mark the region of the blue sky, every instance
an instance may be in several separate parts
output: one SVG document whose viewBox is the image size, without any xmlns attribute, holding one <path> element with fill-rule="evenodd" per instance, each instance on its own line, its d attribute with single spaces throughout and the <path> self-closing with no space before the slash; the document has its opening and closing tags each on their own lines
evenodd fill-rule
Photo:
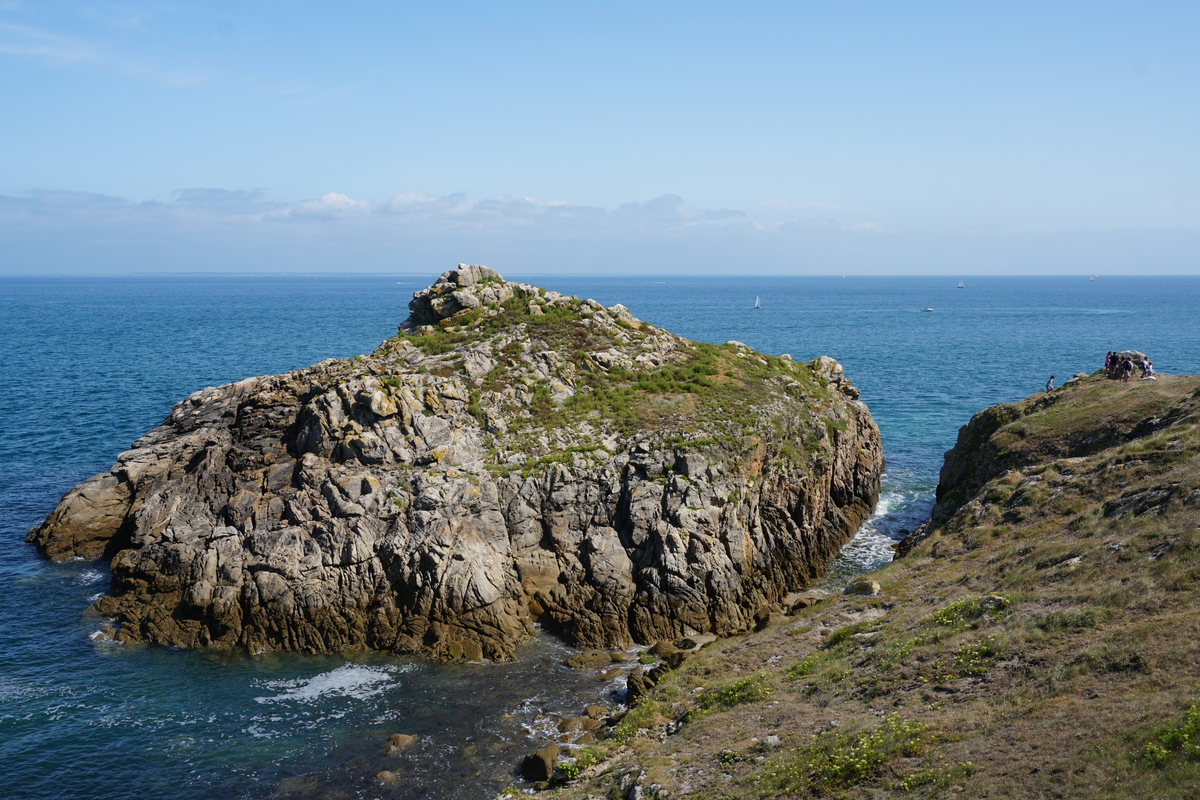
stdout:
<svg viewBox="0 0 1200 800">
<path fill-rule="evenodd" d="M 1200 3 L 1169 3 L 477 3 L 147 2 L 0 2 L 0 274 L 34 274 L 194 270 L 436 272 L 465 260 L 519 272 L 896 273 L 1200 273 Z"/>
</svg>

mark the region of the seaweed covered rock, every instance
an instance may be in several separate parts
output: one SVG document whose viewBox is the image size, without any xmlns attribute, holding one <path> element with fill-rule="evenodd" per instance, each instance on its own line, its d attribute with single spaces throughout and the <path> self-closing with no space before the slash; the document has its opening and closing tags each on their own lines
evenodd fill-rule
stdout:
<svg viewBox="0 0 1200 800">
<path fill-rule="evenodd" d="M 762 355 L 735 343 L 719 346 L 688 341 L 636 319 L 627 310 L 507 281 L 483 266 L 461 265 L 414 295 L 408 320 L 373 353 L 199 391 L 177 404 L 162 425 L 140 438 L 110 470 L 73 488 L 29 539 L 50 559 L 111 557 L 112 587 L 95 609 L 119 620 L 118 639 L 177 645 L 325 651 L 362 647 L 470 660 L 508 659 L 539 621 L 580 646 L 619 647 L 706 632 L 724 635 L 751 628 L 758 612 L 815 579 L 875 505 L 883 465 L 877 428 L 835 361 L 824 357 L 808 364 Z"/>
</svg>

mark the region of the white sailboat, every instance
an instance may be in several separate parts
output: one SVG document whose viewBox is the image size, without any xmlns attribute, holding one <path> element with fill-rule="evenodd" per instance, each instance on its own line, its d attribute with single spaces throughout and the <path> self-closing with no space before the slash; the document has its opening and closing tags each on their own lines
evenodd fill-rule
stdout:
<svg viewBox="0 0 1200 800">
<path fill-rule="evenodd" d="M 957 288 L 961 289 L 965 289 L 966 288 L 964 283 L 960 278 Z"/>
<path fill-rule="evenodd" d="M 759 309 L 761 308 L 759 296 L 756 296 L 754 307 L 755 309 Z"/>
</svg>

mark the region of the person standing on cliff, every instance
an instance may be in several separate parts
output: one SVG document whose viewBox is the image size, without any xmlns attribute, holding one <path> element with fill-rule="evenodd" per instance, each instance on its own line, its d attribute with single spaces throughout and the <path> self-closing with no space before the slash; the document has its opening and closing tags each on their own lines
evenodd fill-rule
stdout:
<svg viewBox="0 0 1200 800">
<path fill-rule="evenodd" d="M 1127 358 L 1120 363 L 1120 374 L 1122 382 L 1128 382 L 1133 370 L 1133 363 L 1131 359 Z"/>
<path fill-rule="evenodd" d="M 1051 375 L 1047 381 L 1045 386 L 1045 390 L 1047 393 L 1052 392 L 1054 388 L 1053 383 L 1055 376 Z"/>
</svg>

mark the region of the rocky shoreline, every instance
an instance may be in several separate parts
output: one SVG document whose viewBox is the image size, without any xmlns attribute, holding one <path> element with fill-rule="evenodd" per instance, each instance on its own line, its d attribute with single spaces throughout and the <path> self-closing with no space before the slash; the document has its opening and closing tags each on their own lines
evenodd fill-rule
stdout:
<svg viewBox="0 0 1200 800">
<path fill-rule="evenodd" d="M 415 295 L 400 331 L 371 354 L 203 390 L 176 405 L 163 425 L 142 437 L 107 471 L 75 487 L 29 538 L 47 558 L 111 558 L 112 588 L 94 610 L 115 619 L 115 639 L 181 646 L 324 652 L 363 648 L 471 661 L 508 659 L 538 622 L 580 647 L 622 648 L 698 635 L 729 636 L 784 611 L 785 599 L 814 580 L 875 505 L 883 466 L 878 429 L 834 360 L 822 357 L 806 364 L 760 354 L 734 341 L 721 346 L 690 342 L 634 318 L 627 310 L 506 281 L 487 267 L 462 265 Z"/>
</svg>

